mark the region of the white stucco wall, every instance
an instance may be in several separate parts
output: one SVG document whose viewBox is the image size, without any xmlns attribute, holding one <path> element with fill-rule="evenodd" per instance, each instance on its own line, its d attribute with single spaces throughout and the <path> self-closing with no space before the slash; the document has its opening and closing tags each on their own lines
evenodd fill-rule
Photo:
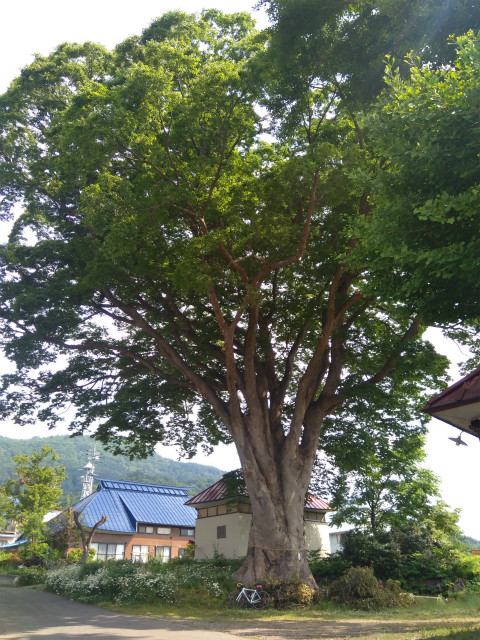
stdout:
<svg viewBox="0 0 480 640">
<path fill-rule="evenodd" d="M 322 555 L 326 555 L 330 553 L 330 545 L 329 528 L 327 522 L 305 521 L 305 545 L 308 551 L 315 551 L 320 550 Z"/>
<path fill-rule="evenodd" d="M 195 558 L 199 560 L 213 557 L 216 553 L 222 555 L 226 558 L 236 558 L 246 556 L 251 519 L 251 515 L 242 513 L 232 513 L 223 515 L 203 518 L 197 518 L 195 529 Z M 226 538 L 217 538 L 217 526 L 226 526 Z"/>
<path fill-rule="evenodd" d="M 330 541 L 330 553 L 333 554 L 342 551 L 343 547 L 343 537 L 347 531 L 338 531 L 329 533 Z"/>
<path fill-rule="evenodd" d="M 220 554 L 227 558 L 236 558 L 246 556 L 251 519 L 251 514 L 234 513 L 197 519 L 195 533 L 195 558 L 199 560 L 210 558 L 216 554 Z M 305 521 L 305 536 L 306 548 L 311 551 L 321 550 L 322 555 L 330 554 L 329 528 L 325 522 Z M 226 526 L 226 538 L 217 538 L 217 530 L 219 526 Z"/>
</svg>

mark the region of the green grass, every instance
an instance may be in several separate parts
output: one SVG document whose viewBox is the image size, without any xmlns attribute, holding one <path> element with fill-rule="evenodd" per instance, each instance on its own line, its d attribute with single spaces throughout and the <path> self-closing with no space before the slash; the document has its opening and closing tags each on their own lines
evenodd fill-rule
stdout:
<svg viewBox="0 0 480 640">
<path fill-rule="evenodd" d="M 368 636 L 368 640 L 479 640 L 480 636 L 480 623 L 473 626 L 462 625 L 454 628 L 446 628 L 424 629 L 412 632 L 401 633 L 376 634 Z M 353 637 L 351 640 L 355 640 Z"/>
<path fill-rule="evenodd" d="M 203 590 L 185 589 L 181 602 L 173 604 L 143 605 L 115 605 L 110 603 L 106 606 L 117 611 L 139 615 L 155 615 L 211 621 L 220 620 L 329 620 L 342 619 L 346 620 L 409 621 L 426 620 L 424 621 L 461 620 L 465 618 L 478 618 L 480 623 L 480 594 L 468 595 L 462 598 L 446 601 L 433 598 L 416 598 L 414 606 L 407 608 L 389 609 L 378 612 L 367 612 L 357 611 L 325 601 L 306 608 L 296 608 L 277 610 L 271 608 L 261 611 L 252 609 L 228 610 L 224 601 L 207 595 Z"/>
<path fill-rule="evenodd" d="M 252 630 L 251 637 L 271 635 L 282 638 L 282 629 L 294 629 L 298 640 L 302 637 L 302 629 L 310 631 L 303 636 L 314 638 L 317 629 L 334 629 L 336 621 L 343 623 L 350 639 L 375 640 L 480 640 L 480 593 L 474 593 L 448 600 L 425 597 L 416 597 L 412 607 L 378 611 L 358 611 L 326 601 L 321 601 L 309 607 L 278 610 L 271 608 L 261 611 L 253 609 L 229 610 L 226 605 L 228 594 L 235 590 L 230 577 L 232 566 L 220 566 L 212 562 L 202 564 L 181 562 L 174 564 L 153 563 L 148 567 L 155 578 L 164 576 L 167 583 L 177 576 L 167 597 L 160 592 L 155 598 L 148 598 L 154 602 L 146 604 L 147 598 L 132 597 L 131 602 L 137 600 L 137 604 L 126 604 L 119 598 L 113 597 L 108 583 L 103 596 L 95 594 L 95 598 L 88 600 L 113 611 L 153 618 L 176 620 L 190 620 L 201 626 L 231 631 Z M 100 565 L 118 577 L 129 576 L 135 568 L 143 575 L 145 567 L 133 567 L 129 562 Z M 52 574 L 54 590 L 65 585 L 69 588 L 68 572 L 63 569 L 57 574 Z M 83 571 L 90 575 L 97 567 L 87 564 Z M 99 585 L 104 578 L 99 571 Z M 262 634 L 262 629 L 269 630 Z M 174 604 L 168 603 L 174 599 Z"/>
<path fill-rule="evenodd" d="M 304 609 L 300 608 L 280 611 L 272 609 L 262 611 L 252 610 L 228 610 L 224 603 L 217 602 L 201 603 L 191 601 L 173 605 L 140 605 L 122 606 L 107 604 L 107 607 L 119 612 L 155 618 L 185 619 L 193 621 L 219 624 L 224 631 L 230 628 L 233 633 L 244 624 L 252 627 L 252 638 L 255 638 L 254 626 L 267 626 L 271 629 L 278 625 L 275 635 L 282 638 L 282 623 L 298 621 L 298 639 L 302 637 L 302 627 L 327 621 L 342 621 L 354 624 L 358 623 L 358 635 L 350 631 L 348 637 L 352 640 L 480 640 L 480 596 L 471 596 L 447 602 L 433 599 L 418 599 L 413 607 L 407 609 L 389 610 L 376 613 L 370 612 L 360 612 L 325 602 Z M 376 629 L 385 623 L 385 630 L 378 632 L 361 626 L 374 624 Z"/>
</svg>

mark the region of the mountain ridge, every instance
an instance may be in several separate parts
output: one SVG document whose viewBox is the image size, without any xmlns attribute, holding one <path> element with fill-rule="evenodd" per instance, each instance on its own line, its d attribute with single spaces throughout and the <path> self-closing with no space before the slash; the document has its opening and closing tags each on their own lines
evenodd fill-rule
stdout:
<svg viewBox="0 0 480 640">
<path fill-rule="evenodd" d="M 192 462 L 182 462 L 163 457 L 154 451 L 148 458 L 131 460 L 126 456 L 112 454 L 99 442 L 87 436 L 78 436 L 58 435 L 53 436 L 18 439 L 0 436 L 0 484 L 12 477 L 15 467 L 12 457 L 19 454 L 25 455 L 40 450 L 42 446 L 47 445 L 53 448 L 59 456 L 58 463 L 65 465 L 68 478 L 63 485 L 62 507 L 73 504 L 80 498 L 82 487 L 82 472 L 87 460 L 87 452 L 95 447 L 101 457 L 100 461 L 95 463 L 95 476 L 101 478 L 134 482 L 145 482 L 170 486 L 182 486 L 190 489 L 190 495 L 194 495 L 215 482 L 223 475 L 224 471 L 215 467 Z"/>
</svg>

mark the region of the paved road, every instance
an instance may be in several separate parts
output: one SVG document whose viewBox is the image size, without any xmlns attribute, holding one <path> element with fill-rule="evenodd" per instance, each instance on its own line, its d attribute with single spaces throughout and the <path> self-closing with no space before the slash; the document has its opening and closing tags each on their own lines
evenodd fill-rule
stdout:
<svg viewBox="0 0 480 640">
<path fill-rule="evenodd" d="M 5 640 L 63 640 L 84 639 L 109 640 L 141 638 L 143 640 L 238 640 L 238 636 L 213 630 L 195 629 L 195 622 L 174 622 L 148 619 L 120 614 L 81 603 L 67 600 L 57 595 L 29 588 L 0 587 L 0 639 Z"/>
</svg>

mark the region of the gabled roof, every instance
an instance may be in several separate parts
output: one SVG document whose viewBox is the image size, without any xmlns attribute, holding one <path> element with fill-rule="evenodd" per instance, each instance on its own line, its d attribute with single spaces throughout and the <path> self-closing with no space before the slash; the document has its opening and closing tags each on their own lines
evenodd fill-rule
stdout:
<svg viewBox="0 0 480 640">
<path fill-rule="evenodd" d="M 325 501 L 318 497 L 308 493 L 305 503 L 305 509 L 314 510 L 329 510 L 333 511 L 334 509 L 328 505 Z"/>
<path fill-rule="evenodd" d="M 138 523 L 153 524 L 163 526 L 177 526 L 190 528 L 195 526 L 196 514 L 195 510 L 185 505 L 188 495 L 188 489 L 143 483 L 113 481 L 99 478 L 99 484 L 97 490 L 74 505 L 73 509 L 82 513 L 84 522 L 87 527 L 91 527 L 105 515 L 109 518 L 98 530 L 135 533 Z"/>
<path fill-rule="evenodd" d="M 226 486 L 224 481 L 221 479 L 216 482 L 191 498 L 186 502 L 187 505 L 191 505 L 212 502 L 224 499 L 225 497 Z"/>
<path fill-rule="evenodd" d="M 422 410 L 441 420 L 476 436 L 480 436 L 480 368 L 477 368 L 469 374 L 429 400 Z"/>
<path fill-rule="evenodd" d="M 205 504 L 227 499 L 226 492 L 226 484 L 222 478 L 212 485 L 188 500 L 185 504 L 193 506 L 194 505 L 198 506 L 202 504 Z M 312 510 L 320 510 L 322 511 L 333 510 L 326 502 L 316 496 L 309 494 L 305 503 L 305 509 Z"/>
</svg>

